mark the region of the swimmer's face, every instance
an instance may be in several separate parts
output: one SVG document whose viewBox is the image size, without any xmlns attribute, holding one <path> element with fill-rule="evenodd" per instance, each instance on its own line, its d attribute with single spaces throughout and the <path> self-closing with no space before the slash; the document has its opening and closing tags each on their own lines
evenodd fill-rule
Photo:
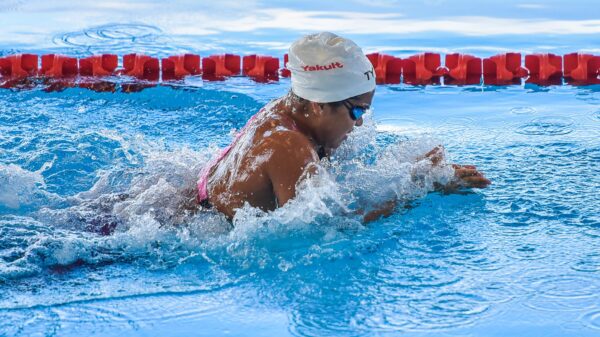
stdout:
<svg viewBox="0 0 600 337">
<path fill-rule="evenodd" d="M 316 139 L 325 149 L 336 149 L 344 141 L 355 126 L 361 126 L 363 122 L 362 116 L 356 120 L 351 119 L 350 110 L 350 106 L 370 108 L 374 94 L 374 90 L 367 93 L 348 99 L 346 104 L 320 104 L 322 111 L 320 115 L 318 128 L 315 133 Z"/>
</svg>

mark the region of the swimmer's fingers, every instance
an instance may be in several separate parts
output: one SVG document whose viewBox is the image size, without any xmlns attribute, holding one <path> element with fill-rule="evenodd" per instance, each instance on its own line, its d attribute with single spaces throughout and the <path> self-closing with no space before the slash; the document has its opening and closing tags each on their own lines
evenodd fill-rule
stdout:
<svg viewBox="0 0 600 337">
<path fill-rule="evenodd" d="M 476 166 L 474 165 L 466 165 L 452 164 L 452 167 L 455 169 L 465 168 L 470 169 L 476 169 Z"/>
<path fill-rule="evenodd" d="M 443 149 L 443 146 L 441 145 L 439 145 L 435 147 L 427 153 L 426 152 L 425 157 L 429 157 L 436 154 L 441 153 Z"/>
<path fill-rule="evenodd" d="M 455 169 L 455 176 L 461 178 L 473 176 L 483 176 L 482 173 L 481 173 L 475 169 L 474 169 L 462 167 L 461 168 Z"/>
<path fill-rule="evenodd" d="M 434 166 L 438 165 L 439 163 L 443 161 L 445 157 L 444 154 L 443 147 L 444 146 L 438 145 L 424 155 L 424 158 L 429 158 Z"/>
<path fill-rule="evenodd" d="M 477 176 L 470 176 L 462 178 L 463 185 L 466 187 L 479 188 L 484 188 L 491 184 L 491 181 L 483 176 L 484 175 L 479 175 Z"/>
<path fill-rule="evenodd" d="M 455 170 L 455 176 L 461 180 L 460 184 L 465 187 L 478 188 L 484 188 L 491 184 L 491 181 L 484 177 L 483 173 L 477 170 L 475 166 L 471 165 L 465 165 L 463 166 L 454 164 L 453 167 Z"/>
<path fill-rule="evenodd" d="M 440 164 L 444 159 L 444 155 L 443 152 L 436 152 L 435 154 L 430 157 L 430 159 L 433 165 L 436 166 Z"/>
</svg>

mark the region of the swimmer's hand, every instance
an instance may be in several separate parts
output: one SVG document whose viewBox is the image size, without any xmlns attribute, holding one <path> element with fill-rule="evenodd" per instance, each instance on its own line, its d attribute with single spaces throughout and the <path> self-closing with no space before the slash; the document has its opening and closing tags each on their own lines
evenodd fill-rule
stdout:
<svg viewBox="0 0 600 337">
<path fill-rule="evenodd" d="M 462 188 L 484 188 L 491 184 L 491 181 L 486 178 L 474 165 L 467 165 L 451 164 L 455 171 L 454 174 L 455 179 L 450 183 L 444 186 L 440 185 L 436 186 L 436 189 L 450 193 Z M 441 165 L 444 161 L 444 146 L 438 145 L 423 156 L 431 160 L 433 166 Z"/>
<path fill-rule="evenodd" d="M 451 164 L 455 171 L 455 177 L 458 179 L 455 183 L 459 185 L 459 187 L 470 188 L 484 188 L 491 184 L 491 181 L 484 176 L 475 166 L 471 165 L 465 165 Z"/>
<path fill-rule="evenodd" d="M 471 165 L 465 165 L 451 164 L 455 171 L 454 174 L 455 179 L 451 182 L 446 185 L 436 184 L 435 187 L 436 189 L 445 193 L 454 193 L 463 188 L 484 188 L 491 184 L 491 181 L 484 176 L 475 166 Z"/>
<path fill-rule="evenodd" d="M 425 158 L 429 158 L 427 159 L 431 160 L 433 166 L 437 166 L 441 164 L 444 161 L 445 157 L 444 152 L 444 148 L 442 145 L 438 145 L 421 157 L 416 158 L 419 160 Z"/>
</svg>

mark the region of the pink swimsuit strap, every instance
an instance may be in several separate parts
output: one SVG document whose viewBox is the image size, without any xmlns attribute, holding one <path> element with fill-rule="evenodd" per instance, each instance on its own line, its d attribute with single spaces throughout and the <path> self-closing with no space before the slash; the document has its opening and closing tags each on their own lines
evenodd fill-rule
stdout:
<svg viewBox="0 0 600 337">
<path fill-rule="evenodd" d="M 244 134 L 246 129 L 250 124 L 263 109 L 261 109 L 258 113 L 252 116 L 246 124 L 241 130 L 235 137 L 231 144 L 229 145 L 220 152 L 218 156 L 214 158 L 201 170 L 197 184 L 198 190 L 198 202 L 202 203 L 208 200 L 208 181 L 209 175 L 213 167 L 219 163 L 230 151 L 236 143 L 240 137 Z M 295 123 L 292 123 L 292 130 L 299 131 Z"/>
</svg>

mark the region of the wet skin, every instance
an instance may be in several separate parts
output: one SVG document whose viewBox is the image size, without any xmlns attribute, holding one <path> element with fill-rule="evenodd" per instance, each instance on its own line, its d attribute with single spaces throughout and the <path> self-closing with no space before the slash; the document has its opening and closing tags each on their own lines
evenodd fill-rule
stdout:
<svg viewBox="0 0 600 337">
<path fill-rule="evenodd" d="M 243 136 L 238 139 L 231 150 L 209 173 L 208 186 L 209 203 L 219 211 L 231 219 L 235 214 L 237 209 L 247 203 L 264 211 L 273 210 L 296 196 L 296 186 L 299 181 L 317 172 L 316 164 L 322 156 L 329 156 L 346 138 L 355 126 L 361 126 L 363 122 L 362 117 L 355 121 L 350 117 L 348 105 L 332 105 L 299 100 L 290 93 L 270 103 L 269 108 L 264 109 L 245 127 Z M 490 182 L 473 166 L 455 166 L 457 181 L 452 186 L 440 186 L 448 191 L 462 187 L 486 187 Z M 392 213 L 397 204 L 397 200 L 390 200 L 377 209 L 364 214 L 361 210 L 356 211 L 367 222 Z M 373 99 L 374 91 L 348 99 L 352 106 L 370 107 Z M 435 165 L 443 160 L 441 148 L 437 147 L 423 156 L 430 158 Z"/>
</svg>

